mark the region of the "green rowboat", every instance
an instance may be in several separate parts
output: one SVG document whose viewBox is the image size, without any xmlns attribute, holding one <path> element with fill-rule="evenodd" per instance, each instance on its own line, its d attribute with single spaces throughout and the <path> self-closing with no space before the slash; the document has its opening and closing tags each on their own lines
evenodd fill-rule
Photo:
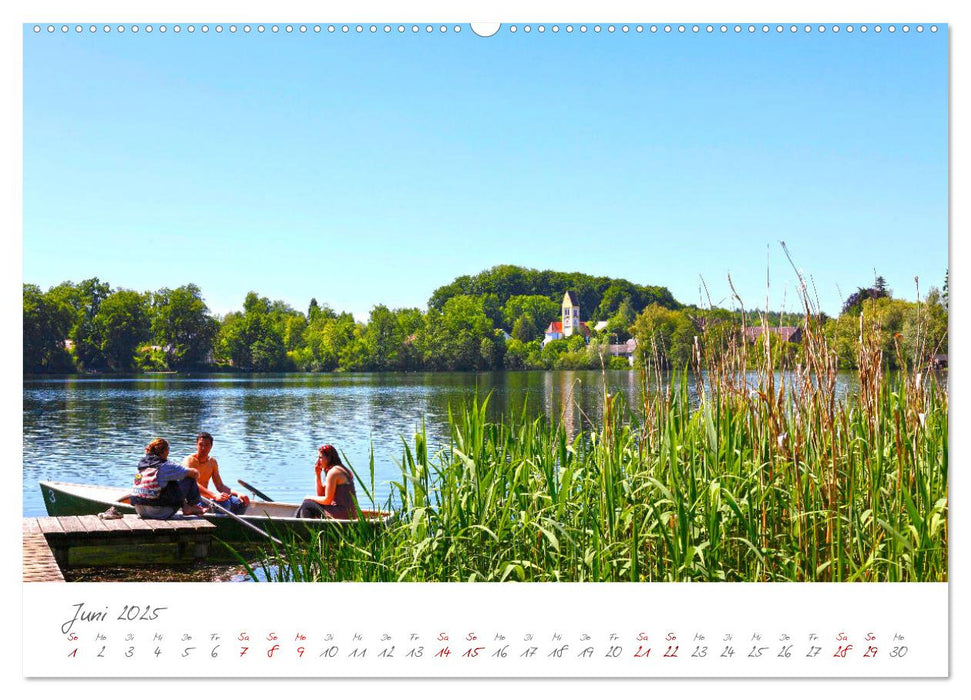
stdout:
<svg viewBox="0 0 971 700">
<path fill-rule="evenodd" d="M 305 538 L 330 528 L 380 528 L 392 522 L 396 516 L 395 512 L 361 510 L 362 519 L 342 520 L 329 518 L 319 519 L 306 519 L 293 517 L 299 505 L 277 502 L 251 501 L 246 511 L 238 517 L 277 537 L 288 535 Z M 98 515 L 112 507 L 125 514 L 134 514 L 136 509 L 127 502 L 128 490 L 122 488 L 49 481 L 43 481 L 39 483 L 48 516 Z M 231 517 L 217 513 L 189 517 L 204 518 L 217 526 L 216 537 L 226 542 L 245 542 L 265 539 Z M 185 518 L 178 512 L 173 518 Z"/>
</svg>

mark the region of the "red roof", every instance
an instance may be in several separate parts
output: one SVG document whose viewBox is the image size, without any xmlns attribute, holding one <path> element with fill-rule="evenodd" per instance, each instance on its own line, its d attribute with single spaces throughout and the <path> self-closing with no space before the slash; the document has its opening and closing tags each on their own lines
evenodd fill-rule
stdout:
<svg viewBox="0 0 971 700">
<path fill-rule="evenodd" d="M 563 334 L 562 322 L 558 321 L 551 322 L 545 332 L 547 334 L 556 333 Z M 580 328 L 585 334 L 589 335 L 591 332 L 586 322 L 580 322 Z"/>
</svg>

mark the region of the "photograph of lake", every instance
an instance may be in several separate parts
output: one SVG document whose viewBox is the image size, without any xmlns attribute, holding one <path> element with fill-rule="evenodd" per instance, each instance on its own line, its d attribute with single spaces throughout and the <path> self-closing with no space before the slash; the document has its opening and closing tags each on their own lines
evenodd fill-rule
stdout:
<svg viewBox="0 0 971 700">
<path fill-rule="evenodd" d="M 949 548 L 948 28 L 945 24 L 707 25 L 597 24 L 165 24 L 23 25 L 23 517 L 25 560 L 42 580 L 363 582 L 947 582 Z"/>
</svg>

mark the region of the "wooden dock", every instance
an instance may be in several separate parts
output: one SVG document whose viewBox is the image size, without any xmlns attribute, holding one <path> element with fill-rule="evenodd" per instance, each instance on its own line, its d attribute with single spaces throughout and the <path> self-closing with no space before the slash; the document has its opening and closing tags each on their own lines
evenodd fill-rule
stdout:
<svg viewBox="0 0 971 700">
<path fill-rule="evenodd" d="M 38 525 L 36 518 L 24 518 L 23 523 L 23 582 L 36 582 L 65 581 L 64 577 L 45 538 Z"/>
<path fill-rule="evenodd" d="M 29 518 L 23 519 L 23 553 L 24 581 L 64 581 L 62 571 L 72 565 L 72 550 L 97 548 L 140 547 L 147 545 L 175 545 L 177 558 L 203 559 L 208 556 L 215 525 L 202 518 L 189 517 L 166 520 L 149 520 L 130 514 L 115 520 L 103 520 L 95 515 Z"/>
</svg>

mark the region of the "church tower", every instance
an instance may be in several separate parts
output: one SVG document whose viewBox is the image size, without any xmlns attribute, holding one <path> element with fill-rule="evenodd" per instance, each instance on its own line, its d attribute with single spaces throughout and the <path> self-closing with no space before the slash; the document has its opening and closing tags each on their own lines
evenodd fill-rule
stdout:
<svg viewBox="0 0 971 700">
<path fill-rule="evenodd" d="M 562 303 L 562 313 L 561 315 L 563 336 L 567 337 L 580 330 L 580 311 L 578 301 L 573 291 L 567 291 L 564 296 Z"/>
</svg>

